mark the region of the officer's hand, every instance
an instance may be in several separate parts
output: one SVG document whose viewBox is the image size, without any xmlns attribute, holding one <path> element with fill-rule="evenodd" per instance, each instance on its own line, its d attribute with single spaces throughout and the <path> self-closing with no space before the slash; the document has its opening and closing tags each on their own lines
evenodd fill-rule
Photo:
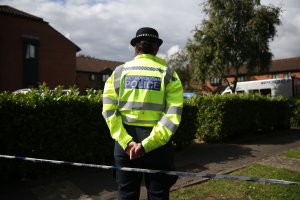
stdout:
<svg viewBox="0 0 300 200">
<path fill-rule="evenodd" d="M 136 142 L 132 141 L 127 145 L 126 152 L 129 156 L 131 161 L 133 158 L 134 160 L 134 154 L 135 150 L 134 149 L 137 144 Z"/>
<path fill-rule="evenodd" d="M 142 157 L 143 155 L 143 148 L 141 144 L 142 143 L 137 143 L 133 141 L 129 143 L 126 149 L 126 153 L 129 155 L 130 159 L 131 160 Z"/>
<path fill-rule="evenodd" d="M 144 152 L 143 149 L 143 148 L 141 144 L 142 143 L 137 143 L 137 145 L 135 147 L 135 157 L 138 158 L 142 157 Z"/>
</svg>

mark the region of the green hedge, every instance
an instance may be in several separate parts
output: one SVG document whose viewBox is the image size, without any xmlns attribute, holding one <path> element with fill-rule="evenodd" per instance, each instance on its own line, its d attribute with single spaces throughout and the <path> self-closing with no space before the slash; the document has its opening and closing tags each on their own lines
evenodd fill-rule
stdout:
<svg viewBox="0 0 300 200">
<path fill-rule="evenodd" d="M 257 95 L 227 95 L 223 96 L 219 95 L 211 95 L 207 96 L 201 96 L 195 99 L 193 103 L 197 105 L 198 111 L 196 123 L 197 128 L 196 137 L 207 142 L 219 142 L 235 136 L 240 137 L 244 134 L 251 133 L 259 131 L 264 132 L 275 130 L 289 129 L 290 125 L 290 112 L 288 100 L 283 98 L 273 98 Z"/>
<path fill-rule="evenodd" d="M 291 126 L 296 127 L 300 127 L 300 99 L 293 99 L 290 101 L 290 105 L 292 109 L 291 118 Z"/>
<path fill-rule="evenodd" d="M 113 141 L 110 136 L 107 126 L 101 114 L 102 110 L 102 104 L 101 93 L 90 89 L 85 96 L 79 95 L 77 89 L 73 88 L 69 94 L 62 94 L 59 86 L 55 91 L 51 91 L 44 85 L 37 91 L 32 91 L 26 94 L 0 93 L 0 154 L 23 156 L 50 159 L 103 164 L 113 164 Z M 299 125 L 299 101 L 293 104 L 285 99 L 281 98 L 274 99 L 260 96 L 230 95 L 226 96 L 216 95 L 209 95 L 190 99 L 184 102 L 182 120 L 177 132 L 172 139 L 175 146 L 179 149 L 186 147 L 196 138 L 209 142 L 221 141 L 234 136 L 242 136 L 246 133 L 254 132 L 258 130 L 263 132 L 273 130 L 288 129 L 290 125 L 290 108 L 298 108 L 292 116 L 293 121 Z M 53 165 L 41 166 L 37 169 L 38 165 L 30 162 L 12 161 L 0 159 L 0 177 L 13 175 L 18 176 L 29 176 L 34 172 L 47 172 Z"/>
<path fill-rule="evenodd" d="M 112 163 L 113 143 L 110 137 L 109 132 L 101 114 L 102 107 L 101 94 L 90 92 L 85 96 L 80 96 L 76 90 L 72 90 L 70 94 L 65 95 L 58 90 L 53 92 L 48 90 L 47 88 L 43 88 L 41 92 L 33 91 L 26 94 L 22 94 L 0 93 L 0 114 L 1 120 L 0 131 L 0 150 L 1 154 L 15 155 L 40 158 L 81 162 L 98 163 Z M 9 163 L 12 165 L 2 165 L 4 160 L 0 160 L 0 171 L 5 174 L 6 171 L 12 171 L 12 168 L 22 176 L 26 175 L 32 172 L 32 166 L 27 162 L 17 164 L 13 161 Z"/>
<path fill-rule="evenodd" d="M 197 130 L 198 118 L 197 119 L 198 110 L 197 105 L 193 99 L 192 97 L 192 99 L 185 101 L 184 104 L 182 114 L 181 122 L 179 128 L 178 128 L 176 133 L 174 134 L 172 139 L 174 144 L 178 150 L 182 149 L 188 146 L 195 138 L 195 134 Z"/>
</svg>

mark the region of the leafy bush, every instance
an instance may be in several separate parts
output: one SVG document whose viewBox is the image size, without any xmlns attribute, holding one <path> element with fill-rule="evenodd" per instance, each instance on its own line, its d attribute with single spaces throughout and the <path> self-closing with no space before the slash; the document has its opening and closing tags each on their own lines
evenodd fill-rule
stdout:
<svg viewBox="0 0 300 200">
<path fill-rule="evenodd" d="M 0 153 L 3 154 L 80 162 L 111 164 L 113 160 L 113 141 L 110 136 L 107 126 L 101 114 L 102 110 L 102 102 L 101 91 L 89 90 L 85 96 L 79 95 L 78 89 L 73 88 L 66 94 L 62 94 L 62 88 L 58 87 L 51 92 L 44 84 L 37 90 L 33 90 L 25 94 L 0 93 Z M 261 96 L 245 95 L 209 95 L 189 99 L 184 102 L 182 121 L 172 140 L 178 150 L 188 146 L 196 138 L 209 142 L 215 142 L 238 136 L 239 137 L 246 133 L 251 133 L 259 130 L 265 132 L 272 130 L 288 129 L 290 125 L 290 105 L 293 105 L 292 123 L 299 125 L 299 101 L 291 102 L 281 98 L 270 98 Z M 47 172 L 48 167 L 37 168 L 37 164 L 26 162 L 9 161 L 1 159 L 0 164 L 0 176 L 29 176 L 34 172 Z"/>
<path fill-rule="evenodd" d="M 49 159 L 97 163 L 112 163 L 113 142 L 101 113 L 102 109 L 101 94 L 102 93 L 90 90 L 86 96 L 80 96 L 78 90 L 72 88 L 69 94 L 62 94 L 60 87 L 52 91 L 42 85 L 38 91 L 33 90 L 25 94 L 0 93 L 0 114 L 1 120 L 0 131 L 0 150 L 1 154 L 35 157 Z M 21 176 L 31 173 L 32 167 L 30 164 L 19 165 L 19 171 L 24 171 Z M 12 167 L 0 164 L 2 173 L 4 168 L 8 169 Z"/>
<path fill-rule="evenodd" d="M 300 127 L 300 99 L 293 99 L 290 101 L 290 105 L 292 109 L 291 118 L 291 126 L 296 127 Z"/>
<path fill-rule="evenodd" d="M 260 130 L 264 132 L 272 130 L 288 129 L 290 125 L 289 116 L 289 110 L 288 101 L 283 98 L 273 98 L 257 95 L 227 95 L 223 96 L 219 95 L 211 95 L 203 97 L 198 97 L 198 116 L 196 137 L 208 142 L 213 142 L 222 141 L 228 138 L 248 133 L 252 133 Z"/>
<path fill-rule="evenodd" d="M 197 129 L 198 120 L 197 116 L 198 110 L 195 98 L 190 98 L 184 102 L 184 106 L 183 108 L 181 122 L 175 134 L 173 135 L 172 140 L 177 150 L 179 150 L 190 145 L 194 138 L 195 138 L 195 134 Z"/>
</svg>

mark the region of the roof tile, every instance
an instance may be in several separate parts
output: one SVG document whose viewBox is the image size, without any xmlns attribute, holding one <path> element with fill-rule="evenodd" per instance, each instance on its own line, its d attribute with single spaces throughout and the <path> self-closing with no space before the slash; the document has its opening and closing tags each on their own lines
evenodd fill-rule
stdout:
<svg viewBox="0 0 300 200">
<path fill-rule="evenodd" d="M 109 69 L 113 70 L 118 66 L 122 64 L 123 64 L 123 62 L 115 61 L 102 60 L 94 58 L 81 56 L 78 56 L 76 59 L 76 70 L 79 71 L 90 72 L 94 72 L 98 73 L 106 69 L 107 68 L 111 68 Z"/>
<path fill-rule="evenodd" d="M 35 16 L 19 10 L 9 6 L 5 5 L 0 5 L 0 15 L 4 15 L 16 17 L 24 18 L 33 20 L 38 21 L 44 22 L 42 18 Z"/>
</svg>

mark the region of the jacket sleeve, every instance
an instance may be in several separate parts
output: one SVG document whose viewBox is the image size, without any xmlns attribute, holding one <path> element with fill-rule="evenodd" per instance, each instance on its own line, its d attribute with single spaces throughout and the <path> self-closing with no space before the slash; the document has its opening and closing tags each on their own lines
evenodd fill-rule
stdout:
<svg viewBox="0 0 300 200">
<path fill-rule="evenodd" d="M 118 95 L 115 90 L 114 85 L 114 72 L 108 79 L 105 84 L 104 90 L 103 93 L 103 105 L 102 114 L 105 119 L 105 120 L 110 131 L 111 136 L 114 140 L 118 142 L 124 150 L 126 149 L 127 145 L 132 139 L 132 138 L 127 132 L 123 125 L 121 115 L 119 114 L 118 107 Z"/>
<path fill-rule="evenodd" d="M 170 140 L 171 136 L 175 133 L 178 127 L 181 120 L 181 117 L 183 105 L 183 90 L 181 82 L 175 71 L 173 77 L 170 81 L 166 87 L 166 109 L 158 123 L 153 127 L 152 131 L 149 136 L 142 141 L 142 145 L 146 153 L 166 144 Z"/>
</svg>

